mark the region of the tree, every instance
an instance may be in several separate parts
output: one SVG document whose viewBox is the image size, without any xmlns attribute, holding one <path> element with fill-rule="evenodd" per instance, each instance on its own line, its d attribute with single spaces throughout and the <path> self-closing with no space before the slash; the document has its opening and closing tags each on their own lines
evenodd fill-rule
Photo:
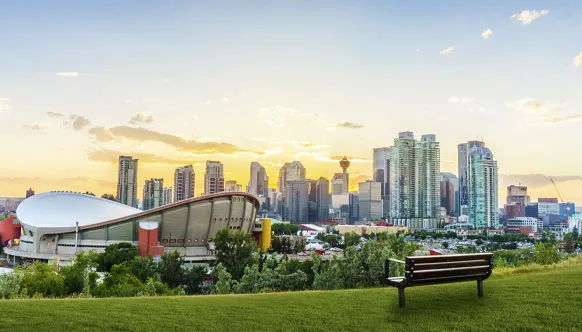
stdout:
<svg viewBox="0 0 582 332">
<path fill-rule="evenodd" d="M 557 246 L 553 245 L 554 244 L 548 242 L 544 243 L 538 242 L 535 246 L 534 260 L 537 264 L 546 265 L 557 263 L 560 259 Z"/>
<path fill-rule="evenodd" d="M 153 260 L 151 256 L 141 257 L 138 256 L 129 262 L 128 266 L 132 274 L 136 276 L 141 282 L 146 282 L 149 278 L 153 278 L 158 270 L 158 268 Z"/>
<path fill-rule="evenodd" d="M 338 236 L 333 234 L 330 234 L 326 236 L 325 241 L 326 242 L 332 247 L 337 247 L 339 244 L 339 240 Z"/>
<path fill-rule="evenodd" d="M 216 282 L 214 283 L 213 292 L 216 294 L 228 294 L 232 292 L 233 288 L 233 282 L 231 274 L 227 270 L 222 263 L 218 263 L 216 267 Z"/>
<path fill-rule="evenodd" d="M 251 266 L 257 262 L 257 245 L 251 234 L 246 232 L 237 232 L 227 229 L 223 229 L 217 233 L 214 240 L 217 253 L 216 254 L 216 263 L 224 266 L 234 280 L 239 280 L 243 276 L 245 267 L 247 266 Z"/>
<path fill-rule="evenodd" d="M 300 229 L 298 225 L 293 224 L 289 223 L 273 223 L 271 227 L 272 232 L 276 235 L 297 235 Z"/>
<path fill-rule="evenodd" d="M 568 253 L 573 253 L 575 249 L 575 242 L 574 238 L 573 233 L 569 233 L 564 236 L 565 246 L 565 251 Z"/>
<path fill-rule="evenodd" d="M 18 298 L 20 291 L 20 286 L 22 278 L 22 273 L 16 272 L 10 273 L 0 274 L 0 299 L 9 299 Z"/>
<path fill-rule="evenodd" d="M 132 297 L 145 295 L 149 295 L 151 294 L 147 287 L 135 276 L 131 272 L 127 266 L 127 262 L 123 262 L 123 263 L 112 266 L 110 272 L 106 273 L 102 283 L 97 286 L 96 292 L 96 296 L 103 297 Z"/>
<path fill-rule="evenodd" d="M 104 253 L 98 254 L 97 260 L 98 266 L 98 271 L 103 272 L 108 272 L 111 270 L 112 266 L 120 264 L 124 262 L 128 263 L 138 256 L 138 252 L 137 248 L 130 243 L 123 242 L 107 246 Z"/>
<path fill-rule="evenodd" d="M 476 245 L 479 246 L 483 245 L 484 243 L 485 242 L 481 239 L 477 239 L 475 242 Z"/>
<path fill-rule="evenodd" d="M 98 265 L 91 259 L 91 255 L 87 254 L 83 252 L 79 252 L 74 260 L 72 265 L 61 267 L 60 274 L 64 277 L 65 295 L 82 294 L 86 296 L 91 296 L 92 291 L 96 289 L 98 274 L 93 269 Z"/>
<path fill-rule="evenodd" d="M 344 233 L 344 247 L 356 246 L 361 243 L 360 242 L 361 236 L 357 234 L 354 232 Z"/>
<path fill-rule="evenodd" d="M 22 274 L 21 287 L 22 291 L 29 296 L 39 295 L 45 297 L 62 297 L 65 293 L 65 285 L 63 276 L 56 273 L 56 265 L 50 265 L 36 261 L 31 265 L 23 267 L 20 271 Z"/>
<path fill-rule="evenodd" d="M 448 242 L 442 242 L 441 245 L 443 249 L 448 249 L 449 245 Z"/>
<path fill-rule="evenodd" d="M 206 269 L 201 266 L 194 266 L 184 270 L 183 275 L 183 286 L 184 284 L 186 294 L 192 295 L 193 294 L 202 294 L 202 284 L 206 275 Z"/>
<path fill-rule="evenodd" d="M 161 258 L 160 262 L 158 266 L 158 271 L 160 275 L 160 280 L 165 283 L 171 288 L 175 288 L 181 285 L 183 278 L 183 272 L 182 265 L 184 264 L 184 260 L 178 252 L 176 251 L 170 253 L 165 253 Z"/>
</svg>

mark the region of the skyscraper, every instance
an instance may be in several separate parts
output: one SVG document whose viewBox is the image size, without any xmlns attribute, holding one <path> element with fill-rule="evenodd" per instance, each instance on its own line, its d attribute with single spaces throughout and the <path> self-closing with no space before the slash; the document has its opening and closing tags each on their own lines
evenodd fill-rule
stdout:
<svg viewBox="0 0 582 332">
<path fill-rule="evenodd" d="M 224 191 L 224 179 L 223 164 L 219 161 L 206 161 L 205 186 L 205 195 L 213 194 Z"/>
<path fill-rule="evenodd" d="M 117 190 L 117 194 L 116 198 L 118 202 L 134 207 L 137 207 L 137 181 L 138 159 L 134 159 L 130 156 L 119 156 L 118 179 Z"/>
<path fill-rule="evenodd" d="M 149 180 L 146 180 L 144 185 L 143 192 L 143 209 L 147 210 L 159 207 L 164 205 L 163 180 L 162 178 L 157 178 L 155 179 L 153 178 Z"/>
<path fill-rule="evenodd" d="M 288 181 L 286 182 L 283 200 L 284 200 L 283 220 L 290 221 L 293 223 L 308 223 L 308 182 L 305 180 L 299 180 L 297 181 Z"/>
<path fill-rule="evenodd" d="M 373 181 L 382 183 L 381 189 L 383 209 L 383 218 L 390 218 L 390 189 L 390 169 L 391 155 L 392 151 L 390 147 L 382 147 L 373 149 Z"/>
<path fill-rule="evenodd" d="M 382 218 L 381 183 L 372 181 L 367 181 L 365 182 L 359 183 L 359 218 L 363 220 L 368 221 L 381 220 Z"/>
<path fill-rule="evenodd" d="M 450 178 L 443 178 L 440 183 L 440 193 L 441 207 L 446 208 L 447 215 L 451 216 L 455 215 L 455 188 Z"/>
<path fill-rule="evenodd" d="M 182 167 L 176 168 L 174 175 L 174 201 L 176 202 L 194 197 L 195 183 L 195 173 L 192 165 L 188 165 Z"/>
<path fill-rule="evenodd" d="M 35 195 L 35 191 L 31 188 L 29 188 L 26 192 L 26 198 L 28 198 Z"/>
<path fill-rule="evenodd" d="M 468 154 L 469 158 L 467 184 L 468 182 L 468 191 L 469 221 L 476 228 L 499 228 L 498 188 L 497 162 L 493 159 L 493 155 L 489 149 L 482 146 L 474 146 L 469 149 Z"/>
<path fill-rule="evenodd" d="M 225 190 L 223 191 L 230 192 L 242 192 L 242 185 L 237 183 L 237 181 L 235 180 L 227 180 L 229 181 L 225 181 Z"/>
<path fill-rule="evenodd" d="M 417 142 L 417 155 L 418 161 L 417 165 L 419 204 L 419 211 L 415 217 L 430 218 L 440 218 L 440 144 L 436 140 L 436 135 L 429 134 L 427 135 L 422 135 L 421 140 Z"/>
<path fill-rule="evenodd" d="M 164 187 L 163 190 L 163 205 L 171 204 L 173 202 L 173 198 L 172 191 L 173 193 L 172 187 Z"/>
<path fill-rule="evenodd" d="M 308 223 L 312 223 L 317 221 L 317 196 L 318 192 L 317 191 L 316 180 L 309 179 L 307 180 L 308 186 Z"/>
<path fill-rule="evenodd" d="M 460 215 L 459 197 L 459 181 L 458 177 L 454 174 L 446 172 L 441 172 L 440 177 L 441 183 L 441 185 L 443 181 L 447 181 L 451 184 L 452 184 L 454 190 L 452 207 L 454 207 L 454 209 L 450 215 L 452 216 L 456 216 Z M 441 203 L 442 201 L 442 190 L 441 192 Z"/>
<path fill-rule="evenodd" d="M 250 178 L 248 186 L 248 192 L 255 195 L 260 195 L 268 197 L 268 177 L 265 168 L 257 162 L 252 162 L 250 166 Z"/>
<path fill-rule="evenodd" d="M 321 176 L 316 182 L 316 191 L 317 191 L 316 195 L 317 213 L 317 221 L 328 221 L 329 219 L 330 198 L 329 191 L 329 180 Z"/>
<path fill-rule="evenodd" d="M 527 193 L 527 186 L 515 185 L 511 185 L 507 187 L 507 204 L 518 203 L 519 203 L 525 207 L 526 205 L 530 203 L 530 197 Z"/>
<path fill-rule="evenodd" d="M 467 209 L 469 204 L 469 186 L 468 177 L 469 155 L 469 150 L 474 147 L 485 147 L 485 143 L 481 141 L 470 141 L 466 143 L 462 143 L 458 145 L 458 167 L 459 189 L 459 200 L 458 204 L 459 208 L 459 212 Z"/>
<path fill-rule="evenodd" d="M 285 163 L 281 168 L 279 173 L 278 186 L 278 192 L 285 192 L 286 183 L 290 181 L 306 181 L 306 170 L 304 166 L 298 161 L 294 161 L 290 163 Z"/>
</svg>

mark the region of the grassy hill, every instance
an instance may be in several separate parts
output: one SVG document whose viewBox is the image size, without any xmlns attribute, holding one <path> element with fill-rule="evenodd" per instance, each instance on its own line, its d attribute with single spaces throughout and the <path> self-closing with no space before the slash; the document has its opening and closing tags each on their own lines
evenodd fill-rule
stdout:
<svg viewBox="0 0 582 332">
<path fill-rule="evenodd" d="M 397 290 L 392 288 L 269 294 L 183 297 L 92 299 L 18 300 L 0 300 L 0 330 L 64 330 L 174 331 L 181 330 L 242 332 L 247 331 L 396 331 L 400 330 L 437 331 L 467 331 L 471 330 L 502 331 L 582 331 L 582 290 L 580 286 L 582 279 L 582 266 L 536 273 L 494 278 L 484 282 L 484 298 L 477 298 L 476 282 L 410 288 L 406 290 L 407 303 L 404 309 L 397 308 Z"/>
</svg>

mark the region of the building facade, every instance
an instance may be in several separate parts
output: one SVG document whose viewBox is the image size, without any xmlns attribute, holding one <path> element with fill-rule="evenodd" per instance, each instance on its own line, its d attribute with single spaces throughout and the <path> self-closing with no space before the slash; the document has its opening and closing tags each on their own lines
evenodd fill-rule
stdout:
<svg viewBox="0 0 582 332">
<path fill-rule="evenodd" d="M 499 228 L 498 186 L 497 162 L 493 159 L 493 155 L 489 149 L 484 147 L 472 147 L 469 152 L 468 182 L 469 200 L 469 221 L 476 229 L 491 228 Z"/>
<path fill-rule="evenodd" d="M 143 210 L 148 210 L 159 207 L 164 205 L 164 195 L 163 178 L 153 178 L 149 180 L 146 180 L 144 185 L 143 192 Z"/>
<path fill-rule="evenodd" d="M 369 181 L 359 183 L 359 198 L 358 202 L 359 206 L 359 216 L 360 220 L 367 221 L 382 220 L 382 211 L 381 188 L 382 184 L 379 182 Z"/>
<path fill-rule="evenodd" d="M 28 198 L 34 195 L 35 193 L 35 191 L 31 188 L 29 188 L 26 192 L 26 196 L 24 197 Z"/>
<path fill-rule="evenodd" d="M 450 178 L 444 178 L 440 184 L 440 191 L 441 207 L 445 208 L 446 212 L 448 216 L 455 216 L 455 190 L 454 185 Z"/>
<path fill-rule="evenodd" d="M 390 173 L 391 153 L 391 148 L 387 147 L 380 148 L 373 148 L 373 181 L 381 183 L 383 210 L 383 218 L 390 218 L 390 190 L 391 192 L 390 183 Z"/>
<path fill-rule="evenodd" d="M 283 202 L 284 207 L 283 212 L 283 220 L 299 224 L 304 223 L 308 223 L 308 204 L 309 200 L 308 193 L 308 182 L 305 180 L 299 180 L 297 181 L 287 181 L 285 187 Z"/>
<path fill-rule="evenodd" d="M 285 192 L 286 183 L 290 181 L 306 181 L 306 170 L 302 163 L 298 161 L 294 161 L 290 163 L 285 163 L 281 168 L 279 173 L 278 184 L 278 191 L 282 193 Z"/>
<path fill-rule="evenodd" d="M 419 211 L 415 216 L 425 218 L 437 218 L 441 216 L 440 209 L 441 205 L 440 196 L 440 144 L 436 140 L 436 135 L 429 134 L 427 135 L 422 135 L 421 139 L 417 144 L 417 155 L 418 161 L 417 165 L 419 204 Z"/>
<path fill-rule="evenodd" d="M 224 175 L 223 164 L 219 161 L 206 161 L 205 186 L 205 195 L 208 195 L 223 192 L 225 191 L 224 179 Z"/>
<path fill-rule="evenodd" d="M 316 182 L 316 196 L 317 212 L 317 216 L 316 221 L 328 221 L 329 219 L 330 200 L 329 189 L 329 180 L 321 176 Z"/>
<path fill-rule="evenodd" d="M 118 174 L 117 193 L 116 199 L 120 203 L 136 208 L 138 204 L 137 199 L 137 181 L 138 163 L 138 159 L 134 159 L 130 156 L 119 156 Z"/>
<path fill-rule="evenodd" d="M 469 200 L 469 185 L 468 181 L 469 163 L 469 149 L 474 148 L 485 147 L 485 143 L 481 141 L 470 141 L 466 143 L 462 143 L 458 145 L 458 168 L 459 190 L 459 200 L 458 204 L 461 212 L 466 209 L 468 210 Z"/>
<path fill-rule="evenodd" d="M 268 177 L 265 168 L 257 162 L 252 162 L 250 166 L 250 178 L 248 186 L 248 192 L 252 194 L 261 196 L 268 197 Z"/>
<path fill-rule="evenodd" d="M 173 203 L 173 188 L 171 187 L 164 187 L 163 190 L 163 205 L 165 205 Z"/>
<path fill-rule="evenodd" d="M 174 175 L 174 201 L 177 202 L 183 200 L 192 198 L 196 195 L 194 194 L 195 186 L 195 173 L 192 165 L 187 165 L 187 166 L 176 168 Z"/>
</svg>

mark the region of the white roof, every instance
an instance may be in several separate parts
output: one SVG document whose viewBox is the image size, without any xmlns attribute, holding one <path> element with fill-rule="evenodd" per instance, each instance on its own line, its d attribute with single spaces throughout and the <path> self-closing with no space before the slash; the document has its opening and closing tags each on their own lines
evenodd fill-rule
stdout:
<svg viewBox="0 0 582 332">
<path fill-rule="evenodd" d="M 38 194 L 25 199 L 18 207 L 16 212 L 18 220 L 22 223 L 34 227 L 75 227 L 75 223 L 79 221 L 79 226 L 86 226 L 135 214 L 143 211 L 120 203 L 105 199 L 89 195 L 69 192 L 48 192 L 46 193 Z"/>
</svg>

